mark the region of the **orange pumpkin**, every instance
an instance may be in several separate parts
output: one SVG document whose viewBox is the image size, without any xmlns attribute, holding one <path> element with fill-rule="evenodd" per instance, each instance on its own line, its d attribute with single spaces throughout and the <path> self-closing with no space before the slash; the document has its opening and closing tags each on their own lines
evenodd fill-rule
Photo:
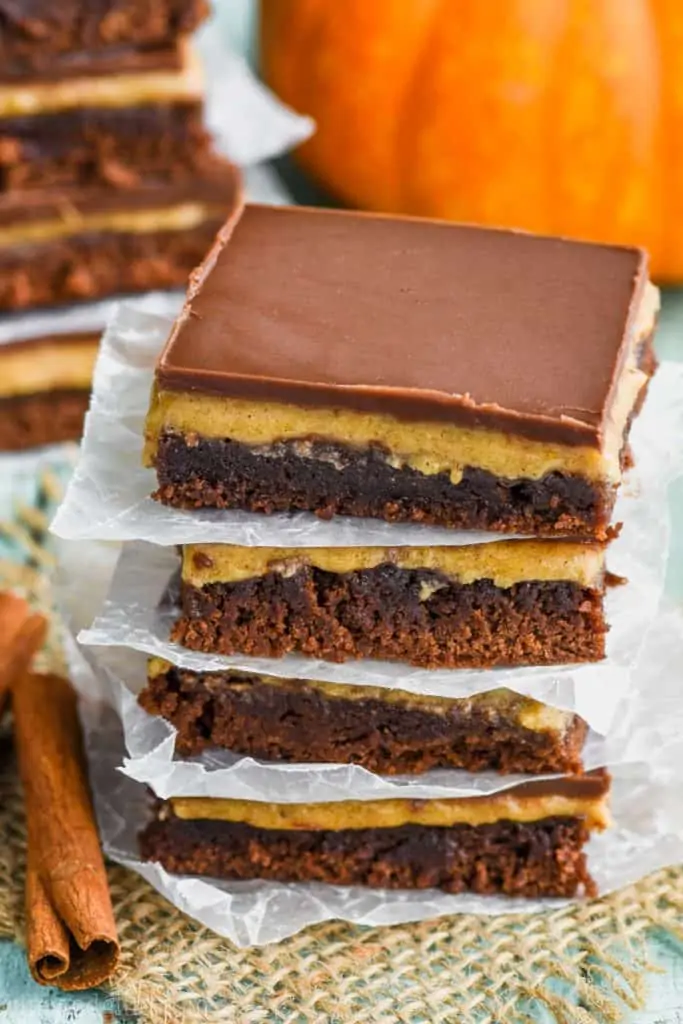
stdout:
<svg viewBox="0 0 683 1024">
<path fill-rule="evenodd" d="M 346 203 L 369 209 L 410 213 L 613 242 L 645 245 L 651 250 L 654 273 L 661 279 L 683 279 L 683 0 L 261 0 L 261 66 L 266 81 L 291 107 L 314 116 L 319 130 L 299 151 L 301 165 Z"/>
</svg>

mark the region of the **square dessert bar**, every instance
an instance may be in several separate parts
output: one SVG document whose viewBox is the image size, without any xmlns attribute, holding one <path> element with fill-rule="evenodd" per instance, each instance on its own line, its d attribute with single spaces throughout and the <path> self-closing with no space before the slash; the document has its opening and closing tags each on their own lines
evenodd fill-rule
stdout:
<svg viewBox="0 0 683 1024">
<path fill-rule="evenodd" d="M 181 614 L 172 631 L 172 640 L 192 649 L 229 655 L 237 653 L 274 658 L 293 652 L 337 662 L 361 658 L 396 660 L 427 668 L 549 664 L 600 660 L 604 655 L 606 626 L 603 611 L 604 579 L 604 545 L 560 540 L 527 539 L 448 547 L 269 548 L 195 544 L 183 547 L 180 600 Z"/>
<path fill-rule="evenodd" d="M 531 897 L 593 895 L 596 887 L 588 872 L 583 846 L 592 831 L 608 827 L 609 775 L 604 770 L 587 775 L 526 783 L 489 796 L 428 801 L 399 799 L 310 804 L 273 804 L 230 799 L 180 798 L 159 802 L 153 819 L 140 836 L 142 858 L 159 862 L 168 872 L 228 879 L 269 879 L 287 882 L 320 882 L 399 889 L 439 888 L 446 891 Z"/>
<path fill-rule="evenodd" d="M 91 300 L 112 294 L 172 288 L 184 285 L 192 268 L 211 245 L 227 213 L 242 205 L 239 171 L 223 162 L 200 179 L 163 184 L 150 178 L 128 189 L 73 187 L 11 191 L 0 195 L 0 310 L 11 311 L 69 301 Z"/>
<path fill-rule="evenodd" d="M 185 38 L 161 50 L 130 50 L 113 54 L 108 65 L 101 57 L 93 63 L 86 53 L 72 54 L 72 69 L 51 76 L 45 72 L 17 81 L 0 81 L 0 189 L 52 188 L 73 184 L 130 190 L 145 177 L 154 176 L 158 184 L 203 177 L 207 168 L 216 164 L 209 135 L 202 124 L 204 78 L 198 59 Z"/>
<path fill-rule="evenodd" d="M 308 510 L 327 518 L 337 513 L 475 529 L 604 538 L 627 453 L 627 433 L 655 365 L 652 342 L 659 295 L 649 282 L 645 252 L 437 222 L 348 212 L 249 206 L 227 226 L 192 280 L 186 305 L 159 360 L 147 424 L 146 464 L 156 467 L 159 501 L 182 508 L 235 508 L 264 512 Z"/>
<path fill-rule="evenodd" d="M 204 673 L 180 669 L 159 658 L 150 659 L 147 684 L 138 701 L 150 713 L 164 717 L 177 728 L 176 752 L 191 756 L 216 747 L 265 760 L 305 763 L 354 763 L 379 774 L 417 774 L 435 768 L 458 768 L 470 771 L 495 770 L 505 773 L 578 773 L 582 771 L 582 749 L 587 730 L 585 722 L 577 716 L 502 688 L 460 699 L 414 694 L 398 689 L 283 678 L 228 669 L 221 672 Z"/>
<path fill-rule="evenodd" d="M 185 34 L 206 14 L 206 4 L 172 0 L 145 0 L 141 3 L 98 0 L 96 13 L 81 3 L 49 4 L 36 0 L 13 17 L 5 11 L 0 35 L 0 52 L 5 59 L 0 70 L 0 311 L 15 311 L 124 293 L 185 286 L 190 271 L 204 258 L 220 229 L 241 203 L 239 172 L 216 152 L 202 122 L 204 81 L 201 66 Z M 42 60 L 29 43 L 34 34 L 40 35 Z"/>
<path fill-rule="evenodd" d="M 99 345 L 101 331 L 32 338 L 0 345 L 0 451 L 17 451 L 31 447 L 80 439 L 89 402 L 93 371 Z"/>
</svg>

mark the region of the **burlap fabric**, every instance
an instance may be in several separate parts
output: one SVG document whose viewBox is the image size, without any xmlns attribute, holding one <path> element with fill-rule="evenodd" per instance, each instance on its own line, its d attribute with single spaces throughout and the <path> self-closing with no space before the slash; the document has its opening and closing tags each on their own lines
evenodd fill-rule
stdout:
<svg viewBox="0 0 683 1024">
<path fill-rule="evenodd" d="M 651 965 L 648 960 L 647 941 L 657 930 L 683 941 L 683 868 L 666 869 L 612 896 L 543 915 L 488 918 L 466 915 L 405 926 L 364 929 L 337 922 L 313 927 L 281 943 L 242 951 L 183 915 L 134 874 L 112 864 L 108 872 L 123 950 L 121 970 L 108 987 L 142 1021 L 158 1024 L 197 1024 L 207 1021 L 236 1024 L 492 1024 L 553 1020 L 557 1024 L 604 1024 L 622 1019 L 625 1009 L 643 1006 Z M 0 749 L 0 935 L 22 940 L 24 837 L 22 802 L 8 739 Z M 44 550 L 44 514 L 32 508 L 6 529 L 20 558 L 0 564 L 0 579 L 26 592 L 43 607 L 49 606 L 49 557 Z M 46 657 L 54 667 L 61 662 L 58 637 L 54 634 Z"/>
</svg>

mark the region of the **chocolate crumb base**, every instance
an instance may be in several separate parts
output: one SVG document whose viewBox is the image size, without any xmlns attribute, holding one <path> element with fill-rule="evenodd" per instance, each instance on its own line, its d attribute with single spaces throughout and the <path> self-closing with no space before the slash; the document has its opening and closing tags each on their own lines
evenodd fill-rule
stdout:
<svg viewBox="0 0 683 1024">
<path fill-rule="evenodd" d="M 192 33 L 208 14 L 208 0 L 86 0 L 31 0 L 30 4 L 25 2 L 1 3 L 0 8 L 0 62 L 2 78 L 31 77 L 66 74 L 75 66 L 87 75 L 90 55 L 95 60 L 103 51 L 115 55 L 118 49 L 124 55 L 131 46 L 140 48 L 169 47 L 176 43 L 178 36 Z"/>
<path fill-rule="evenodd" d="M 388 562 L 374 568 L 342 574 L 330 573 L 308 565 L 287 576 L 272 572 L 236 583 L 212 583 L 199 588 L 185 582 L 181 583 L 181 616 L 172 629 L 172 640 L 196 651 L 278 658 L 291 651 L 336 662 L 360 658 L 398 660 L 424 668 L 555 664 L 600 660 L 604 655 L 605 625 L 601 592 L 569 581 L 524 581 L 504 590 L 485 579 L 462 585 L 435 571 L 402 569 Z"/>
<path fill-rule="evenodd" d="M 139 233 L 105 233 L 76 235 L 48 243 L 18 246 L 0 251 L 0 310 L 11 311 L 78 300 L 90 300 L 113 294 L 171 288 L 184 285 L 192 269 L 202 260 L 223 221 L 213 219 L 191 230 Z"/>
<path fill-rule="evenodd" d="M 138 701 L 148 712 L 165 718 L 177 728 L 176 752 L 188 756 L 216 746 L 265 760 L 307 763 L 354 763 L 381 774 L 417 774 L 436 768 L 457 768 L 471 771 L 494 770 L 503 773 L 545 773 L 580 774 L 583 770 L 581 752 L 588 727 L 578 716 L 569 716 L 565 730 L 539 731 L 526 728 L 515 719 L 515 698 L 503 702 L 501 708 L 464 701 L 452 702 L 444 712 L 383 699 L 331 697 L 300 679 L 287 686 L 274 686 L 255 676 L 220 673 L 197 673 L 173 667 L 163 674 L 150 678 Z"/>
<path fill-rule="evenodd" d="M 170 431 L 160 434 L 155 465 L 159 485 L 154 497 L 165 504 L 183 508 L 211 507 L 269 513 L 305 510 L 327 519 L 337 514 L 382 519 L 392 522 L 417 522 L 466 530 L 480 530 L 548 536 L 558 535 L 605 538 L 616 493 L 614 486 L 556 472 L 537 479 L 506 480 L 480 468 L 465 467 L 461 481 L 454 485 L 448 473 L 425 474 L 409 466 L 392 467 L 379 447 L 357 450 L 345 446 L 316 443 L 310 444 L 311 457 L 302 456 L 298 442 L 282 442 L 272 447 L 270 455 L 257 453 L 246 445 L 228 439 L 188 438 Z"/>
<path fill-rule="evenodd" d="M 82 435 L 84 418 L 89 406 L 90 390 L 55 390 L 51 391 L 0 399 L 0 451 L 18 451 L 50 444 L 72 441 L 79 441 Z"/>
<path fill-rule="evenodd" d="M 131 188 L 146 177 L 155 176 L 164 182 L 195 178 L 211 161 L 211 142 L 202 122 L 202 102 L 153 104 L 128 108 L 84 108 L 35 116 L 0 118 L 0 186 L 2 190 L 70 185 Z"/>
<path fill-rule="evenodd" d="M 389 828 L 329 831 L 267 830 L 240 823 L 179 819 L 172 816 L 151 822 L 139 836 L 142 859 L 159 862 L 170 873 L 209 876 L 221 879 L 268 879 L 286 882 L 322 882 L 340 885 L 359 885 L 389 889 L 419 889 L 438 888 L 452 893 L 469 892 L 529 897 L 572 897 L 580 894 L 595 895 L 596 887 L 588 872 L 583 848 L 589 832 L 581 819 L 555 817 L 524 824 L 508 821 L 479 826 L 459 825 L 446 828 L 412 825 Z"/>
</svg>

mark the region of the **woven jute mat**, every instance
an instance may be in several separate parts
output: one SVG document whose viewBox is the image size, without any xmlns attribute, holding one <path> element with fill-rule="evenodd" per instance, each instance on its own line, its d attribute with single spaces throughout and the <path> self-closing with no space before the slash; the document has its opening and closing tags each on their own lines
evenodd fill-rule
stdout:
<svg viewBox="0 0 683 1024">
<path fill-rule="evenodd" d="M 536 1024 L 540 1019 L 561 1024 L 605 1024 L 621 1020 L 626 1009 L 644 1006 L 648 975 L 655 969 L 648 960 L 647 943 L 655 932 L 683 942 L 683 867 L 663 870 L 613 895 L 541 915 L 512 915 L 491 918 L 463 915 L 405 926 L 362 928 L 337 922 L 312 927 L 278 944 L 241 950 L 185 916 L 132 872 L 110 864 L 109 879 L 122 946 L 122 965 L 108 989 L 139 1019 L 150 1024 L 364 1024 Z M 23 942 L 23 882 L 25 843 L 23 810 L 10 739 L 0 737 L 0 936 Z M 42 511 L 24 510 L 17 522 L 0 529 L 24 555 L 0 564 L 0 586 L 13 585 L 44 609 L 49 608 L 49 554 L 45 553 Z M 62 660 L 56 625 L 45 655 L 49 667 L 59 669 Z"/>
</svg>

